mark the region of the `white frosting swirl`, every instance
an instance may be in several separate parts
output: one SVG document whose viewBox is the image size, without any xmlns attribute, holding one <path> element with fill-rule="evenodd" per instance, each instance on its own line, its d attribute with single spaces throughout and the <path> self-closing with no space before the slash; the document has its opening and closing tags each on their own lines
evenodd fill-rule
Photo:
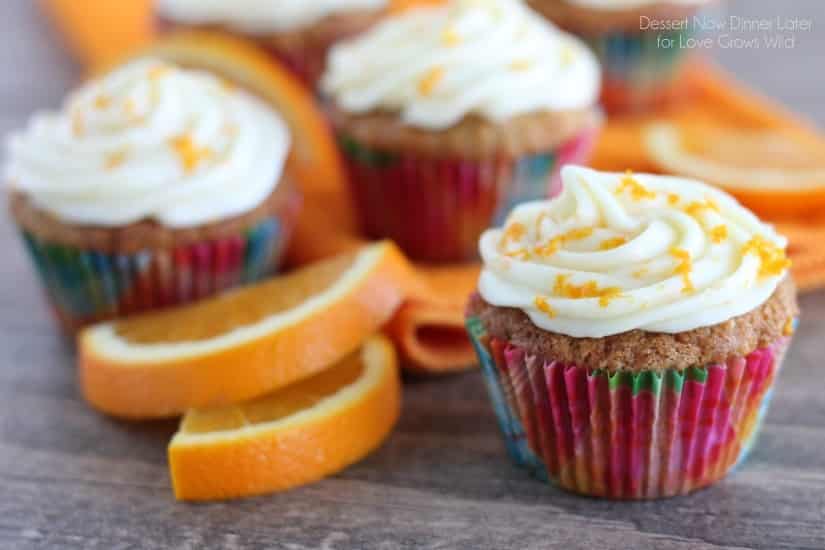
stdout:
<svg viewBox="0 0 825 550">
<path fill-rule="evenodd" d="M 189 227 L 227 218 L 253 209 L 269 196 L 281 178 L 290 143 L 289 131 L 279 116 L 263 102 L 207 73 L 176 68 L 158 60 L 141 59 L 79 89 L 68 98 L 61 112 L 36 114 L 27 129 L 11 137 L 6 175 L 12 185 L 31 197 L 35 205 L 68 222 L 104 226 L 124 225 L 144 219 L 154 219 L 168 227 Z"/>
<path fill-rule="evenodd" d="M 662 0 L 565 0 L 567 3 L 593 9 L 608 10 L 606 11 L 617 10 L 630 9 L 653 6 L 658 4 L 681 5 L 691 6 L 692 5 L 700 5 L 708 2 L 710 0 L 668 0 L 665 2 Z"/>
<path fill-rule="evenodd" d="M 477 114 L 495 122 L 525 113 L 585 108 L 595 104 L 600 88 L 600 73 L 597 60 L 587 47 L 577 39 L 559 30 L 518 0 L 450 0 L 443 6 L 414 8 L 390 18 L 354 40 L 336 45 L 330 54 L 327 71 L 322 81 L 322 88 L 343 110 L 359 113 L 381 108 L 400 112 L 402 120 L 409 125 L 432 129 L 442 129 L 451 126 L 469 114 Z"/>
<path fill-rule="evenodd" d="M 563 169 L 564 192 L 554 200 L 522 204 L 511 213 L 505 229 L 491 229 L 482 236 L 480 246 L 484 267 L 479 284 L 480 294 L 490 305 L 521 308 L 540 329 L 576 337 L 602 337 L 636 329 L 653 332 L 676 333 L 719 323 L 757 308 L 770 297 L 786 273 L 785 240 L 724 192 L 695 181 L 662 176 L 604 173 L 569 165 Z"/>
<path fill-rule="evenodd" d="M 327 16 L 359 10 L 382 9 L 389 0 L 230 0 L 158 0 L 157 9 L 161 16 L 180 23 L 192 25 L 219 24 L 245 32 L 256 34 L 287 31 L 307 27 L 319 21 Z"/>
</svg>

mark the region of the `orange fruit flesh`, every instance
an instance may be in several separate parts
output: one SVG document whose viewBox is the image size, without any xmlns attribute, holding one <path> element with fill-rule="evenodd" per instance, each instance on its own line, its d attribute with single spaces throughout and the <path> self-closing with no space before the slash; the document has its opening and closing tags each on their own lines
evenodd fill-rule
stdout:
<svg viewBox="0 0 825 550">
<path fill-rule="evenodd" d="M 170 471 L 176 497 L 182 500 L 211 500 L 240 497 L 290 489 L 335 473 L 359 460 L 381 444 L 397 421 L 400 410 L 401 389 L 395 352 L 391 344 L 385 337 L 377 336 L 368 340 L 360 351 L 348 356 L 329 369 L 311 378 L 242 404 L 188 412 L 168 449 Z"/>
<path fill-rule="evenodd" d="M 338 365 L 312 377 L 257 399 L 237 405 L 203 410 L 193 410 L 187 414 L 181 426 L 181 431 L 188 434 L 198 434 L 239 429 L 251 425 L 267 422 L 275 422 L 317 405 L 320 401 L 333 395 L 342 388 L 355 382 L 363 374 L 364 366 L 357 353 L 345 359 Z"/>
<path fill-rule="evenodd" d="M 337 281 L 341 274 L 350 268 L 355 258 L 355 254 L 348 254 L 316 264 L 310 268 L 272 279 L 266 282 L 227 293 L 213 300 L 196 303 L 185 308 L 173 309 L 147 316 L 135 318 L 128 323 L 116 324 L 115 331 L 122 339 L 135 344 L 194 342 L 212 339 L 228 332 L 258 323 L 271 316 L 296 307 L 310 296 L 316 295 L 326 290 Z"/>
<path fill-rule="evenodd" d="M 190 409 L 227 405 L 253 399 L 312 376 L 350 354 L 391 319 L 401 305 L 413 281 L 409 266 L 397 248 L 391 243 L 377 243 L 347 254 L 309 265 L 290 274 L 191 305 L 90 327 L 79 336 L 79 378 L 86 401 L 108 414 L 134 419 L 173 416 Z"/>
<path fill-rule="evenodd" d="M 728 166 L 733 166 L 756 170 L 763 168 L 773 170 L 783 169 L 792 170 L 807 170 L 825 167 L 825 150 L 817 149 L 776 132 L 769 133 L 756 131 L 747 132 L 714 128 L 705 128 L 698 126 L 686 126 L 681 128 L 682 146 L 686 151 L 710 160 L 715 160 Z"/>
</svg>

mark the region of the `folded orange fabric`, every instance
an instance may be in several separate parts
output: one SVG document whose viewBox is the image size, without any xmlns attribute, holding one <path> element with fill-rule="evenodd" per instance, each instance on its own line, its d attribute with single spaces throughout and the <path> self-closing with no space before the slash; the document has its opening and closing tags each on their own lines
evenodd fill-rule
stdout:
<svg viewBox="0 0 825 550">
<path fill-rule="evenodd" d="M 700 122 L 729 129 L 775 131 L 825 151 L 825 139 L 799 118 L 776 104 L 757 95 L 706 63 L 698 63 L 688 73 L 684 83 L 691 88 L 691 99 L 677 109 L 657 114 L 610 120 L 599 143 L 591 165 L 606 170 L 662 171 L 660 164 L 649 154 L 644 142 L 645 129 L 651 124 L 664 122 L 677 126 Z M 475 357 L 463 330 L 463 309 L 467 297 L 474 289 L 479 266 L 419 267 L 420 285 L 387 329 L 410 369 L 427 372 L 445 372 L 466 368 L 475 364 Z M 90 66 L 106 64 L 151 39 L 150 0 L 43 0 L 45 8 L 66 36 L 70 45 L 83 62 Z M 306 208 L 296 233 L 290 257 L 293 264 L 300 264 L 353 248 L 362 243 L 345 189 L 305 189 Z M 825 254 L 819 245 L 825 237 L 825 215 L 780 219 L 758 211 L 764 218 L 777 223 L 779 229 L 791 239 L 790 254 L 794 261 L 794 274 L 801 289 L 825 288 Z"/>
</svg>

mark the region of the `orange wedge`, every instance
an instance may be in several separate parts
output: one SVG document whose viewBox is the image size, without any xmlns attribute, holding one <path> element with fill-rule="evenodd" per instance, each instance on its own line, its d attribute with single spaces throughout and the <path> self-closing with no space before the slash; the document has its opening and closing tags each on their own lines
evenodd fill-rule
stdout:
<svg viewBox="0 0 825 550">
<path fill-rule="evenodd" d="M 79 338 L 79 375 L 83 394 L 92 405 L 111 415 L 137 419 L 173 416 L 192 408 L 231 404 L 254 398 L 319 372 L 351 352 L 389 320 L 400 305 L 410 284 L 409 266 L 393 243 L 380 243 L 306 267 L 284 276 L 184 307 L 97 325 L 82 332 Z"/>
<path fill-rule="evenodd" d="M 662 123 L 649 126 L 645 132 L 645 146 L 650 157 L 661 171 L 694 178 L 718 185 L 734 195 L 747 206 L 764 215 L 798 215 L 825 209 L 825 142 L 807 138 L 797 132 L 775 130 L 736 130 L 706 123 L 684 124 L 680 125 Z"/>
<path fill-rule="evenodd" d="M 281 63 L 251 42 L 219 32 L 199 31 L 187 31 L 164 35 L 136 56 L 160 58 L 184 66 L 208 70 L 225 78 L 229 81 L 255 93 L 273 105 L 291 127 L 293 150 L 290 159 L 290 170 L 296 179 L 315 190 L 340 189 L 346 182 L 335 142 L 326 119 L 318 106 L 313 94 Z"/>
<path fill-rule="evenodd" d="M 168 448 L 171 477 L 176 497 L 182 500 L 214 500 L 253 495 L 284 490 L 321 479 L 357 461 L 379 446 L 392 429 L 399 415 L 401 391 L 394 348 L 387 339 L 379 336 L 368 340 L 360 351 L 348 356 L 336 365 L 313 377 L 258 399 L 238 405 L 188 412 Z"/>
</svg>

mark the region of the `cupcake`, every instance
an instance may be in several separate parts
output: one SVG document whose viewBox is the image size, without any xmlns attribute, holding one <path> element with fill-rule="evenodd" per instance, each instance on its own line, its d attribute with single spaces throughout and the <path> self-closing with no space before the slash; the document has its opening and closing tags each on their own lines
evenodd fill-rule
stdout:
<svg viewBox="0 0 825 550">
<path fill-rule="evenodd" d="M 723 192 L 695 181 L 660 176 L 602 173 L 570 165 L 563 170 L 564 192 L 555 200 L 525 204 L 514 210 L 503 228 L 486 231 L 479 242 L 484 264 L 478 287 L 468 306 L 467 326 L 482 365 L 489 392 L 512 459 L 573 493 L 616 499 L 650 499 L 688 493 L 717 481 L 744 459 L 755 438 L 798 315 L 795 291 L 785 253 L 786 240 Z"/>
<path fill-rule="evenodd" d="M 424 261 L 463 261 L 477 258 L 477 241 L 482 231 L 515 204 L 549 196 L 561 164 L 585 161 L 594 141 L 599 121 L 596 105 L 600 79 L 596 59 L 581 41 L 556 29 L 518 0 L 451 0 L 442 5 L 413 8 L 389 18 L 355 40 L 334 46 L 321 85 L 330 105 L 330 114 L 349 172 L 352 191 L 364 230 L 369 237 L 394 239 L 413 259 Z"/>
<path fill-rule="evenodd" d="M 528 4 L 559 26 L 584 38 L 597 53 L 603 69 L 602 102 L 610 113 L 641 111 L 664 106 L 684 96 L 687 91 L 681 77 L 689 51 L 684 45 L 696 29 L 691 18 L 708 0 L 527 0 Z"/>
<path fill-rule="evenodd" d="M 275 2 L 264 0 L 237 0 L 229 2 L 222 0 L 158 0 L 156 7 L 160 28 L 165 29 L 199 27 L 219 28 L 248 37 L 263 46 L 288 66 L 313 90 L 323 70 L 328 50 L 336 41 L 353 36 L 367 29 L 382 17 L 387 9 L 388 0 L 282 0 Z"/>
<path fill-rule="evenodd" d="M 290 145 L 290 133 L 281 118 L 260 100 L 208 73 L 179 68 L 156 59 L 140 59 L 80 88 L 67 99 L 61 111 L 37 114 L 26 128 L 10 137 L 6 170 L 11 210 L 59 320 L 70 331 L 95 321 L 196 300 L 234 286 L 267 277 L 276 268 L 292 228 L 300 201 L 296 188 L 283 174 Z"/>
</svg>

